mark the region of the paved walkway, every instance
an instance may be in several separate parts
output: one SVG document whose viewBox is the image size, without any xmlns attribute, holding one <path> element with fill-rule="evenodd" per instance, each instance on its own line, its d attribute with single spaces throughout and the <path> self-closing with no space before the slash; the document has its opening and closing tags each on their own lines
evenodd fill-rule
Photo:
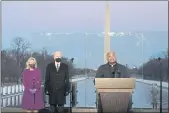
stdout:
<svg viewBox="0 0 169 113">
<path fill-rule="evenodd" d="M 87 108 L 83 107 L 85 108 L 73 108 L 72 111 L 74 113 L 97 113 L 97 112 L 96 108 Z M 3 108 L 2 107 L 1 112 L 7 112 L 5 113 L 9 112 L 7 113 L 11 112 L 20 113 L 22 112 L 22 113 L 25 111 L 23 109 L 19 108 L 14 108 L 6 107 L 8 108 Z M 159 113 L 159 110 L 147 109 L 133 109 L 131 110 L 135 113 Z M 168 113 L 168 110 L 164 109 L 163 112 L 164 113 Z"/>
</svg>

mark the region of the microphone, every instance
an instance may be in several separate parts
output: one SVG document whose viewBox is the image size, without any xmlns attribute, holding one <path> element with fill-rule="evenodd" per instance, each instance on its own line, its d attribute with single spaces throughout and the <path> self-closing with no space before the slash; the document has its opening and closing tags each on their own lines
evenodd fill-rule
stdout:
<svg viewBox="0 0 169 113">
<path fill-rule="evenodd" d="M 112 78 L 117 78 L 115 76 L 115 72 L 116 71 L 112 72 Z"/>
<path fill-rule="evenodd" d="M 71 62 L 73 63 L 74 59 L 75 58 L 71 58 Z"/>
<path fill-rule="evenodd" d="M 111 78 L 121 78 L 121 74 L 120 70 L 116 69 L 118 70 L 112 72 L 113 77 Z"/>
<path fill-rule="evenodd" d="M 118 78 L 121 78 L 121 73 L 119 69 L 117 70 Z"/>
</svg>

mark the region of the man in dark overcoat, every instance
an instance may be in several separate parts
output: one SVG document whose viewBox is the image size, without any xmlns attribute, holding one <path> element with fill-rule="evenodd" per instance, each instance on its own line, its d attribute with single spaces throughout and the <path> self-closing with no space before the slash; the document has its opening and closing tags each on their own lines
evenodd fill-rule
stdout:
<svg viewBox="0 0 169 113">
<path fill-rule="evenodd" d="M 56 51 L 53 56 L 54 60 L 54 62 L 48 64 L 46 68 L 45 85 L 45 92 L 48 96 L 49 94 L 49 100 L 50 108 L 51 112 L 56 113 L 56 112 L 63 113 L 64 111 L 64 105 L 66 101 L 66 97 L 69 93 L 70 89 L 69 76 L 69 72 L 68 65 L 62 62 L 62 55 L 60 51 Z"/>
</svg>

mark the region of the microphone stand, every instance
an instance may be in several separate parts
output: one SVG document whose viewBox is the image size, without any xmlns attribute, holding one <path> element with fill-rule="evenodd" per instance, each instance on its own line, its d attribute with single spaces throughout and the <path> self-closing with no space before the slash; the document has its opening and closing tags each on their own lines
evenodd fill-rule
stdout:
<svg viewBox="0 0 169 113">
<path fill-rule="evenodd" d="M 120 70 L 117 70 L 118 78 L 121 78 L 121 74 Z"/>
<path fill-rule="evenodd" d="M 121 73 L 119 69 L 118 70 L 118 65 L 116 61 L 115 68 L 113 74 L 114 74 L 114 78 L 121 78 Z"/>
<path fill-rule="evenodd" d="M 115 72 L 112 72 L 112 76 L 113 74 L 112 78 L 116 78 L 115 75 L 116 75 Z"/>
<path fill-rule="evenodd" d="M 111 78 L 121 78 L 121 74 L 119 70 L 118 70 L 114 72 L 112 72 L 113 77 Z"/>
<path fill-rule="evenodd" d="M 160 69 L 160 113 L 162 113 L 162 67 L 161 58 L 160 57 L 158 58 Z"/>
</svg>

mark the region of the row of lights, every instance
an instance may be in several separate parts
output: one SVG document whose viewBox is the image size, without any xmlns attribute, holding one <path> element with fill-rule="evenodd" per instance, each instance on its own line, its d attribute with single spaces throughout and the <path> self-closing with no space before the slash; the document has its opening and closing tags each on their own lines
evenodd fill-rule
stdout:
<svg viewBox="0 0 169 113">
<path fill-rule="evenodd" d="M 139 47 L 141 44 L 142 43 L 146 41 L 147 41 L 146 38 L 142 32 L 109 32 L 108 35 L 112 37 L 117 36 L 135 36 L 138 40 L 136 43 L 136 47 Z M 52 32 L 49 32 L 45 33 L 33 33 L 41 36 L 46 36 L 50 38 L 51 40 L 52 37 L 50 36 L 62 35 L 66 35 L 66 36 L 70 35 L 74 35 L 78 34 L 79 36 L 79 34 L 87 36 L 92 35 L 97 35 L 99 37 L 104 37 L 105 33 L 106 32 L 98 33 L 88 33 L 90 32 L 82 33 L 58 33 Z"/>
<path fill-rule="evenodd" d="M 45 33 L 32 33 L 35 34 L 42 36 L 46 36 L 59 35 L 67 35 L 65 36 L 78 34 L 89 36 L 87 35 L 96 35 L 100 37 L 104 36 L 105 34 L 105 32 L 99 33 L 92 33 L 88 32 L 84 33 L 58 33 L 52 32 L 49 32 Z M 123 36 L 127 35 L 130 36 L 134 36 L 139 37 L 137 36 L 142 37 L 145 35 L 141 32 L 109 32 L 108 35 L 111 36 Z"/>
</svg>

